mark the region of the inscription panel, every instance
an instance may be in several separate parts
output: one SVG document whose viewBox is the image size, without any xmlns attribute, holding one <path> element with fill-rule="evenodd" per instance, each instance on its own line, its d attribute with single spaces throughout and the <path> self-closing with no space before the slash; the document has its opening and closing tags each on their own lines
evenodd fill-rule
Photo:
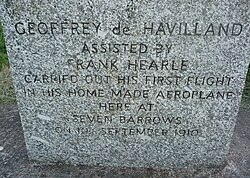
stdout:
<svg viewBox="0 0 250 178">
<path fill-rule="evenodd" d="M 222 164 L 227 154 L 235 122 L 249 61 L 248 40 L 249 33 L 248 2 L 228 1 L 180 2 L 174 1 L 162 2 L 122 1 L 116 2 L 96 1 L 82 2 L 70 1 L 33 2 L 25 0 L 3 2 L 1 7 L 7 45 L 17 97 L 29 155 L 30 159 L 46 162 L 63 162 L 77 164 L 147 167 L 185 167 L 201 165 L 217 165 Z"/>
</svg>

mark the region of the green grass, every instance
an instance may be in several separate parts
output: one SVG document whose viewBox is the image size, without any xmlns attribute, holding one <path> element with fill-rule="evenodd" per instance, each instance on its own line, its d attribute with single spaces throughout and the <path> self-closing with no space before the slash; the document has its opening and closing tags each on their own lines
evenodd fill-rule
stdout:
<svg viewBox="0 0 250 178">
<path fill-rule="evenodd" d="M 0 25 L 0 103 L 10 103 L 15 102 L 15 93 L 14 91 L 10 73 L 9 66 L 6 49 L 4 41 L 3 30 L 1 24 Z M 245 108 L 246 107 L 250 108 L 250 68 L 249 66 L 249 71 L 247 77 L 246 83 L 242 99 L 242 104 Z"/>
<path fill-rule="evenodd" d="M 245 81 L 245 86 L 242 99 L 242 106 L 248 108 L 250 108 L 250 67 L 249 65 L 248 72 L 246 82 Z"/>
<path fill-rule="evenodd" d="M 3 103 L 14 103 L 16 100 L 15 93 L 13 85 L 12 80 L 10 73 L 9 67 L 6 67 L 6 66 L 2 68 L 0 72 L 0 104 Z"/>
<path fill-rule="evenodd" d="M 12 82 L 12 79 L 10 73 L 9 66 L 6 49 L 4 40 L 3 31 L 1 24 L 0 25 L 0 103 L 12 103 L 16 101 L 16 99 L 14 89 Z"/>
<path fill-rule="evenodd" d="M 2 26 L 1 25 L 0 23 L 0 70 L 2 70 L 2 68 L 8 65 L 8 61 L 6 49 L 4 41 L 3 30 Z"/>
</svg>

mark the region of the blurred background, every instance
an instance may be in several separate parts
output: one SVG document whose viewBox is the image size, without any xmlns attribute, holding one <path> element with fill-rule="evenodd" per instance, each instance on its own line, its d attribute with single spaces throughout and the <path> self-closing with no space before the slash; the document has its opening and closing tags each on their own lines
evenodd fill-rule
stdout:
<svg viewBox="0 0 250 178">
<path fill-rule="evenodd" d="M 11 78 L 8 60 L 7 56 L 6 49 L 4 41 L 3 29 L 1 23 L 0 25 L 0 104 L 5 103 L 12 103 L 16 102 L 15 94 L 14 89 Z M 249 68 L 245 86 L 241 104 L 242 107 L 248 108 L 250 109 L 250 66 Z"/>
</svg>

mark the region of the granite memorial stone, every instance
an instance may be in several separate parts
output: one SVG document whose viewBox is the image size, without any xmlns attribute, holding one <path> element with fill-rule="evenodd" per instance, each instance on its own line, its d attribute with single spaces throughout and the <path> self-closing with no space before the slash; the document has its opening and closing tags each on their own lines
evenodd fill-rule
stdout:
<svg viewBox="0 0 250 178">
<path fill-rule="evenodd" d="M 30 159 L 47 163 L 61 162 L 73 164 L 163 168 L 205 166 L 214 166 L 223 164 L 229 149 L 249 62 L 249 36 L 250 2 L 246 0 L 203 0 L 183 0 L 151 1 L 129 0 L 113 1 L 103 0 L 89 1 L 63 0 L 0 0 L 1 19 L 4 26 L 6 42 L 28 153 Z"/>
</svg>

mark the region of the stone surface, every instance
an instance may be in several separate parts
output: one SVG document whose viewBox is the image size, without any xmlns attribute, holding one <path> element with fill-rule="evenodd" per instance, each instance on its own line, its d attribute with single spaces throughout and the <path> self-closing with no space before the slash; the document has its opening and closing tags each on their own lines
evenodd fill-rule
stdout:
<svg viewBox="0 0 250 178">
<path fill-rule="evenodd" d="M 0 154 L 0 177 L 7 178 L 17 177 L 22 178 L 49 177 L 51 178 L 64 177 L 80 178 L 82 177 L 101 178 L 117 178 L 160 178 L 164 177 L 171 178 L 202 178 L 200 177 L 209 178 L 250 178 L 250 134 L 249 109 L 241 108 L 236 125 L 230 148 L 230 151 L 226 161 L 225 165 L 220 167 L 207 169 L 206 168 L 190 169 L 164 169 L 166 170 L 159 169 L 114 167 L 104 166 L 77 166 L 61 164 L 53 165 L 38 165 L 33 163 L 28 160 L 20 118 L 18 114 L 17 106 L 15 105 L 0 105 L 0 120 L 1 124 L 0 133 L 0 143 L 5 149 Z"/>
<path fill-rule="evenodd" d="M 247 70 L 249 59 L 249 2 L 240 0 L 236 1 L 166 1 L 89 1 L 81 2 L 72 0 L 64 1 L 37 1 L 19 0 L 19 1 L 1 1 L 1 13 L 12 71 L 29 159 L 46 163 L 57 162 L 77 164 L 163 168 L 180 167 L 209 166 L 222 165 L 228 152 Z"/>
</svg>

